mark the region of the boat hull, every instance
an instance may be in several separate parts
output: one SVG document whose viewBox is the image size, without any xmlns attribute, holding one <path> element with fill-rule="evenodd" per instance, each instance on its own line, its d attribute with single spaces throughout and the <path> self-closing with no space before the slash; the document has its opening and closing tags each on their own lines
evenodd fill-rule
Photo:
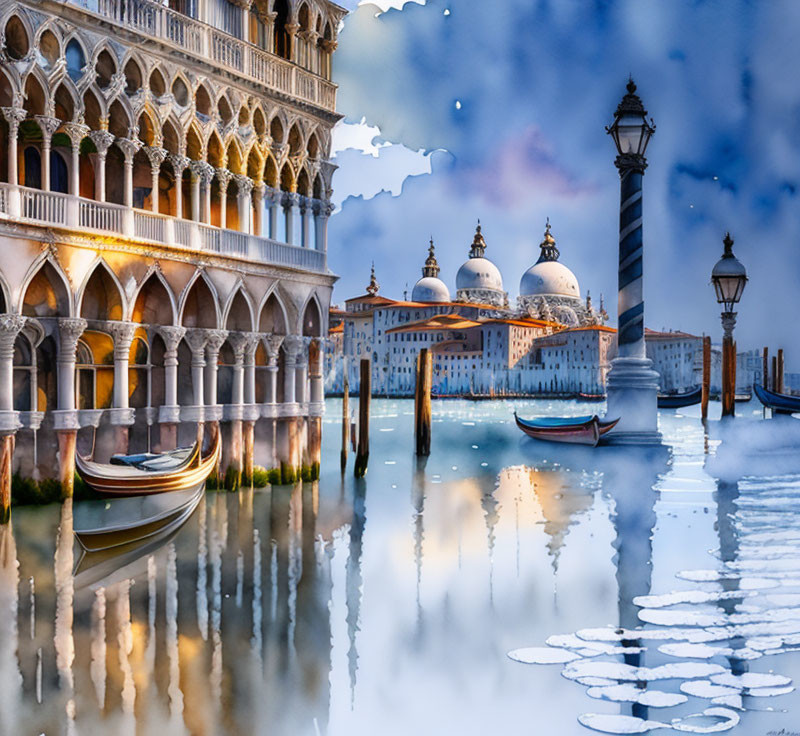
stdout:
<svg viewBox="0 0 800 736">
<path fill-rule="evenodd" d="M 659 395 L 657 399 L 657 404 L 659 409 L 674 408 L 680 408 L 698 404 L 702 399 L 702 389 L 700 388 L 684 394 L 671 394 Z"/>
<path fill-rule="evenodd" d="M 619 420 L 602 421 L 597 415 L 587 418 L 579 418 L 575 423 L 570 423 L 566 420 L 559 424 L 554 424 L 547 420 L 523 420 L 515 415 L 515 420 L 518 427 L 527 435 L 535 439 L 553 442 L 593 446 L 597 446 L 603 436 L 615 426 Z"/>
<path fill-rule="evenodd" d="M 800 397 L 783 394 L 771 391 L 756 383 L 753 387 L 756 395 L 763 405 L 771 409 L 776 412 L 788 414 L 800 412 Z"/>
</svg>

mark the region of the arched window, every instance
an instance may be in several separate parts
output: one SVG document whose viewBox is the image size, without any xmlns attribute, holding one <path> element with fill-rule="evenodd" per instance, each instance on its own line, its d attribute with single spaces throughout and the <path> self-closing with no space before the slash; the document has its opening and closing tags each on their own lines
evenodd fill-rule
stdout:
<svg viewBox="0 0 800 736">
<path fill-rule="evenodd" d="M 64 159 L 58 151 L 51 150 L 50 155 L 50 190 L 54 192 L 68 193 L 69 181 L 67 165 Z"/>
<path fill-rule="evenodd" d="M 33 146 L 29 146 L 24 151 L 24 186 L 39 189 L 41 189 L 41 155 L 39 150 Z"/>
<path fill-rule="evenodd" d="M 274 6 L 274 11 L 276 15 L 274 23 L 274 51 L 277 55 L 287 59 L 291 58 L 290 38 L 286 28 L 289 17 L 289 6 L 287 0 L 276 0 Z"/>
<path fill-rule="evenodd" d="M 84 67 L 86 63 L 84 52 L 77 40 L 73 39 L 67 45 L 65 51 L 65 56 L 68 74 L 73 81 L 76 81 L 82 77 Z"/>
</svg>

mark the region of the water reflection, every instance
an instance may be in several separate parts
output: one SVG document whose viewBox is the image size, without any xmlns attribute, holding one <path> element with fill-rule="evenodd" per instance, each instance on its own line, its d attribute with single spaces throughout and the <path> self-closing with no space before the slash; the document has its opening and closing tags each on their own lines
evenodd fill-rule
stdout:
<svg viewBox="0 0 800 736">
<path fill-rule="evenodd" d="M 361 482 L 339 475 L 337 423 L 320 483 L 206 495 L 181 529 L 94 569 L 93 579 L 73 575 L 72 505 L 15 510 L 14 523 L 0 529 L 0 606 L 12 616 L 0 617 L 0 733 L 227 734 L 510 733 L 534 712 L 548 732 L 570 736 L 593 729 L 734 728 L 741 713 L 743 733 L 760 733 L 790 725 L 792 714 L 762 713 L 764 700 L 791 689 L 792 649 L 800 647 L 800 476 L 722 478 L 704 471 L 705 434 L 687 420 L 674 419 L 673 459 L 610 449 L 606 453 L 520 442 L 502 404 L 442 404 L 431 457 L 419 464 L 399 437 L 411 427 L 402 402 L 377 402 L 371 473 Z M 529 645 L 517 658 L 554 667 L 525 667 L 506 658 L 506 651 Z"/>
</svg>

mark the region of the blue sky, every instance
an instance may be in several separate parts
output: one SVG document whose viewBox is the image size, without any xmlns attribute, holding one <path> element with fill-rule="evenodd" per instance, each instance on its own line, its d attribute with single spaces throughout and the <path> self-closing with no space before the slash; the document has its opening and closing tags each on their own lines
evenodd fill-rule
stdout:
<svg viewBox="0 0 800 736">
<path fill-rule="evenodd" d="M 516 297 L 522 272 L 536 260 L 546 217 L 550 217 L 563 259 L 596 300 L 604 292 L 608 311 L 615 313 L 619 191 L 612 140 L 604 133 L 631 73 L 658 128 L 648 151 L 649 166 L 645 179 L 645 286 L 647 325 L 720 335 L 722 329 L 708 274 L 722 251 L 722 237 L 728 228 L 736 239 L 734 249 L 752 277 L 739 310 L 738 347 L 785 346 L 800 361 L 800 335 L 793 325 L 800 275 L 800 90 L 794 70 L 800 69 L 800 3 L 789 0 L 760 3 L 737 0 L 593 0 L 430 0 L 425 4 L 385 0 L 382 8 L 350 0 L 334 65 L 339 111 L 347 117 L 336 135 L 335 199 L 341 208 L 330 221 L 330 266 L 341 278 L 333 295 L 337 303 L 364 290 L 373 258 L 383 294 L 399 298 L 419 277 L 430 235 L 435 240 L 443 277 L 454 293 L 456 268 L 465 260 L 478 217 L 489 245 L 486 255 L 499 265 L 511 298 Z"/>
</svg>

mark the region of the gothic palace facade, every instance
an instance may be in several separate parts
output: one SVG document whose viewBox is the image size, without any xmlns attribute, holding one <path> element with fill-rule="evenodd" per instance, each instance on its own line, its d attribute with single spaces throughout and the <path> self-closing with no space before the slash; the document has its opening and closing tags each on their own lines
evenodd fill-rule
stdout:
<svg viewBox="0 0 800 736">
<path fill-rule="evenodd" d="M 113 452 L 167 449 L 192 442 L 205 423 L 220 423 L 225 442 L 221 470 L 251 471 L 253 463 L 283 468 L 285 477 L 318 463 L 323 395 L 321 349 L 335 277 L 327 269 L 327 221 L 331 211 L 330 129 L 338 119 L 330 64 L 344 10 L 327 0 L 21 0 L 0 5 L 0 430 L 5 478 L 11 469 L 31 478 L 60 475 L 65 492 L 70 492 L 76 444 L 103 462 Z"/>
</svg>

